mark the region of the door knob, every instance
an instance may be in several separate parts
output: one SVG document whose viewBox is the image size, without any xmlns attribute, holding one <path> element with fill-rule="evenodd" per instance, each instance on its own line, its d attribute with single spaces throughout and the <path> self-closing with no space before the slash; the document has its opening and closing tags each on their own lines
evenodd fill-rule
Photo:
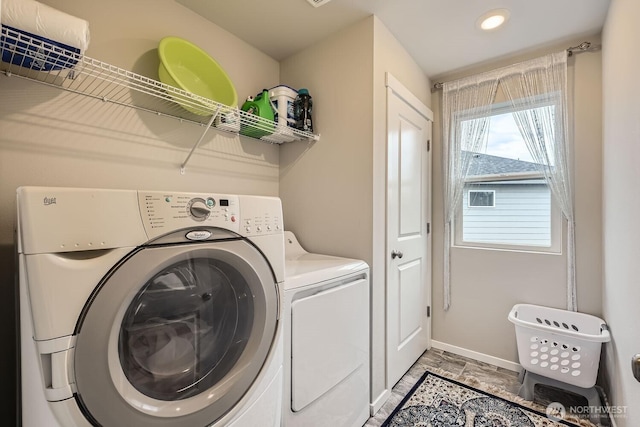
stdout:
<svg viewBox="0 0 640 427">
<path fill-rule="evenodd" d="M 403 252 L 396 250 L 392 250 L 391 255 L 392 259 L 398 258 L 402 258 L 403 256 Z"/>
<path fill-rule="evenodd" d="M 636 380 L 640 382 L 640 353 L 635 355 L 632 358 L 632 370 L 633 374 L 636 379 Z"/>
</svg>

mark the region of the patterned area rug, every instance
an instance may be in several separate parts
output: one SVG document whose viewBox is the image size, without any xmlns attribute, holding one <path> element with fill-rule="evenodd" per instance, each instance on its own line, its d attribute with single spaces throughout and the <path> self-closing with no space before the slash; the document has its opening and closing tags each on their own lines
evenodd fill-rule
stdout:
<svg viewBox="0 0 640 427">
<path fill-rule="evenodd" d="M 427 371 L 382 425 L 382 427 L 400 427 L 417 426 L 440 427 L 540 427 L 563 426 L 577 426 L 583 423 L 575 424 L 562 420 L 554 421 L 543 413 L 448 378 Z"/>
</svg>

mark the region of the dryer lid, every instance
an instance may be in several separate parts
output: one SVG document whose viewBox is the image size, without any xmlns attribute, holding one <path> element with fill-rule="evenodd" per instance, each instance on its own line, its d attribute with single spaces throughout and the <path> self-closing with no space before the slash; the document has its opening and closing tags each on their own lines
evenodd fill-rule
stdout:
<svg viewBox="0 0 640 427">
<path fill-rule="evenodd" d="M 364 261 L 355 259 L 320 254 L 310 253 L 304 250 L 293 233 L 289 231 L 285 231 L 285 290 L 289 290 L 338 278 L 368 269 L 368 265 Z"/>
</svg>

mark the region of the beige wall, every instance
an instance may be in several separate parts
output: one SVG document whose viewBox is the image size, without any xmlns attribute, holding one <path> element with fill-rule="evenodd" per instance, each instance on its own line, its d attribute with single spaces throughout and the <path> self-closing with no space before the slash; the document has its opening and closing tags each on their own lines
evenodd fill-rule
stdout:
<svg viewBox="0 0 640 427">
<path fill-rule="evenodd" d="M 284 207 L 285 226 L 294 232 L 309 251 L 363 259 L 372 267 L 371 307 L 372 313 L 372 395 L 375 400 L 385 389 L 384 271 L 385 193 L 386 103 L 385 72 L 390 72 L 426 104 L 430 105 L 429 80 L 392 35 L 376 17 L 369 17 L 353 26 L 286 60 L 281 63 L 281 82 L 296 87 L 308 87 L 314 99 L 314 118 L 317 132 L 321 134 L 320 142 L 310 144 L 284 144 L 280 152 L 280 193 Z"/>
<path fill-rule="evenodd" d="M 640 59 L 635 49 L 635 43 L 640 37 L 640 30 L 637 19 L 640 14 L 640 3 L 635 0 L 614 0 L 611 4 L 603 33 L 604 151 L 603 159 L 604 181 L 603 189 L 604 243 L 604 272 L 603 311 L 612 335 L 612 342 L 605 345 L 605 365 L 610 405 L 625 409 L 626 413 L 615 416 L 618 427 L 640 426 L 640 384 L 632 376 L 630 363 L 632 356 L 640 352 L 640 341 L 638 337 L 640 289 L 640 257 L 638 213 L 640 209 L 640 194 L 636 189 L 640 176 L 640 82 L 638 78 Z"/>
<path fill-rule="evenodd" d="M 515 303 L 529 303 L 566 309 L 566 255 L 560 255 L 461 248 L 453 248 L 451 254 L 451 309 L 443 311 L 443 211 L 440 116 L 441 91 L 433 93 L 435 119 L 434 136 L 434 213 L 433 340 L 512 362 L 518 361 L 514 327 L 506 318 Z M 569 84 L 573 92 L 574 119 L 572 128 L 574 135 L 575 198 L 578 298 L 578 307 L 580 311 L 600 316 L 602 311 L 600 298 L 602 273 L 601 204 L 601 52 L 590 52 L 575 55 L 568 60 Z M 473 70 L 436 77 L 433 81 L 445 81 L 503 66 L 566 48 L 576 44 L 573 40 L 560 45 L 483 65 Z M 596 45 L 600 43 L 598 37 L 588 37 Z M 562 252 L 566 254 L 566 240 Z"/>
<path fill-rule="evenodd" d="M 320 141 L 313 143 L 283 144 L 280 150 L 280 196 L 283 200 L 285 227 L 294 232 L 308 251 L 363 259 L 370 263 L 371 231 L 371 185 L 372 93 L 373 29 L 371 20 L 367 19 L 281 62 L 281 82 L 296 88 L 307 87 L 314 101 L 313 113 L 314 131 L 320 134 Z"/>
<path fill-rule="evenodd" d="M 0 73 L 0 218 L 0 323 L 0 339 L 5 343 L 0 374 L 2 411 L 4 418 L 13 416 L 15 400 L 14 317 L 13 233 L 15 210 L 15 191 L 17 186 L 30 185 L 157 189 L 278 195 L 278 147 L 241 137 L 223 136 L 212 129 L 192 158 L 185 175 L 179 174 L 179 167 L 202 132 L 201 127 L 75 95 Z M 259 90 L 279 84 L 279 63 L 172 0 L 122 0 L 104 1 L 44 0 L 48 5 L 90 21 L 91 41 L 87 56 L 157 79 L 157 45 L 162 36 L 173 35 L 183 37 L 202 47 L 224 67 L 237 88 L 239 100 Z"/>
</svg>

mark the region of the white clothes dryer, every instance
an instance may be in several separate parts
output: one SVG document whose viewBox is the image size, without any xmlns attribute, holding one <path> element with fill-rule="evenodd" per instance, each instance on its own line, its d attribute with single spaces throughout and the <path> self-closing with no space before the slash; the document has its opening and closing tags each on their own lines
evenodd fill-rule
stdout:
<svg viewBox="0 0 640 427">
<path fill-rule="evenodd" d="M 227 426 L 280 426 L 282 409 L 283 357 L 281 321 L 281 288 L 284 277 L 284 247 L 281 204 L 278 198 L 251 196 L 144 191 L 31 187 L 22 187 L 17 190 L 21 360 L 21 414 L 23 426 Z"/>
<path fill-rule="evenodd" d="M 284 299 L 285 363 L 285 379 L 283 409 L 283 426 L 288 427 L 311 426 L 356 427 L 363 426 L 369 417 L 370 351 L 369 322 L 369 267 L 364 261 L 305 252 L 292 232 L 285 231 L 285 295 Z"/>
</svg>

